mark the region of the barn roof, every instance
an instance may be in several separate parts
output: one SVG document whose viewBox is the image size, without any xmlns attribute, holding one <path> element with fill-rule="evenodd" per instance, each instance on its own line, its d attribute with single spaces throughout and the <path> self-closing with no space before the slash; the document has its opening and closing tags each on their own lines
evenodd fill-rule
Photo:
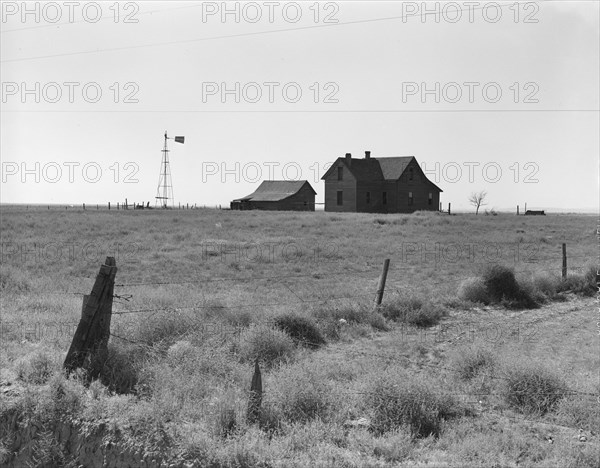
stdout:
<svg viewBox="0 0 600 468">
<path fill-rule="evenodd" d="M 312 192 L 316 195 L 316 193 L 310 184 L 305 180 L 300 180 L 298 181 L 263 181 L 256 191 L 249 195 L 235 200 L 236 202 L 243 201 L 279 201 L 289 197 L 295 194 L 307 183 Z"/>
</svg>

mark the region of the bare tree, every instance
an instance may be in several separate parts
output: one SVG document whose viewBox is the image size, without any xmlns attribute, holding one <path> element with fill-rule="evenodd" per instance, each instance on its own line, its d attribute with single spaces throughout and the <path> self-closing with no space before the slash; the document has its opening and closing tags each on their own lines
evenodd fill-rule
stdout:
<svg viewBox="0 0 600 468">
<path fill-rule="evenodd" d="M 474 206 L 476 209 L 476 216 L 481 206 L 488 205 L 485 201 L 486 195 L 487 197 L 487 192 L 485 191 L 481 191 L 479 192 L 474 192 L 469 196 L 469 200 L 470 204 Z"/>
</svg>

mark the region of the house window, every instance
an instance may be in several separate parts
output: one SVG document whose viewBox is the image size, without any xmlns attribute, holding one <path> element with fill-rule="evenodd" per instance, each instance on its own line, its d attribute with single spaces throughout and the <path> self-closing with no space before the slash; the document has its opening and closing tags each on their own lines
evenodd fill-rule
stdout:
<svg viewBox="0 0 600 468">
<path fill-rule="evenodd" d="M 432 201 L 434 200 L 432 200 L 433 194 L 431 193 L 429 193 L 428 200 L 428 205 L 432 205 Z"/>
<path fill-rule="evenodd" d="M 383 192 L 382 195 L 382 204 L 385 205 L 387 204 L 387 192 Z"/>
<path fill-rule="evenodd" d="M 413 194 L 414 193 L 410 192 L 408 194 L 408 205 L 413 205 Z"/>
<path fill-rule="evenodd" d="M 342 181 L 343 179 L 343 166 L 342 168 L 341 166 L 337 168 L 337 179 L 338 181 Z"/>
<path fill-rule="evenodd" d="M 370 204 L 371 199 L 370 194 L 370 192 L 366 192 L 366 203 L 369 204 Z"/>
<path fill-rule="evenodd" d="M 343 191 L 339 190 L 341 191 L 337 191 L 337 205 L 339 206 L 343 205 Z"/>
<path fill-rule="evenodd" d="M 412 181 L 413 179 L 413 168 L 409 168 L 409 180 Z"/>
</svg>

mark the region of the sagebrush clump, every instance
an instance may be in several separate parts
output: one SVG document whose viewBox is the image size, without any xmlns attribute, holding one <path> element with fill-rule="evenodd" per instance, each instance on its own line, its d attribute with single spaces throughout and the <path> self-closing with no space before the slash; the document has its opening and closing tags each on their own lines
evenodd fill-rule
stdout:
<svg viewBox="0 0 600 468">
<path fill-rule="evenodd" d="M 435 390 L 424 382 L 401 378 L 385 376 L 375 381 L 366 396 L 366 403 L 372 412 L 371 429 L 378 435 L 404 427 L 408 428 L 413 437 L 418 438 L 432 436 L 438 437 L 441 433 L 444 421 L 452 419 L 464 414 L 464 410 L 452 396 Z"/>
<path fill-rule="evenodd" d="M 504 395 L 506 400 L 509 404 L 525 413 L 544 414 L 555 408 L 555 407 L 566 395 L 568 391 L 568 387 L 562 379 L 549 370 L 538 365 L 528 364 L 520 364 L 507 366 L 504 387 Z"/>
<path fill-rule="evenodd" d="M 315 324 L 307 318 L 292 314 L 284 314 L 274 318 L 273 322 L 276 327 L 291 336 L 293 339 L 306 346 L 314 348 L 318 348 L 326 343 L 321 333 Z"/>
</svg>

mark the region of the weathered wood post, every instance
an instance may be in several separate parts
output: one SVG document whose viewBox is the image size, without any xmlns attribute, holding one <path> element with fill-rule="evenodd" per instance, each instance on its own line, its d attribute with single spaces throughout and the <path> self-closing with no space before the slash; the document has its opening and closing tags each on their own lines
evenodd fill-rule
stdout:
<svg viewBox="0 0 600 468">
<path fill-rule="evenodd" d="M 83 209 L 85 212 L 86 207 L 84 202 L 83 205 Z"/>
<path fill-rule="evenodd" d="M 125 202 L 125 209 L 128 209 L 128 202 L 126 197 Z"/>
<path fill-rule="evenodd" d="M 385 259 L 381 276 L 380 277 L 377 292 L 376 303 L 376 307 L 381 305 L 383 297 L 386 281 L 390 263 L 390 259 Z"/>
<path fill-rule="evenodd" d="M 109 200 L 108 205 L 108 210 L 112 209 L 111 208 L 111 203 Z"/>
<path fill-rule="evenodd" d="M 519 213 L 519 205 L 517 205 L 516 210 L 516 214 L 518 217 Z"/>
<path fill-rule="evenodd" d="M 248 422 L 252 424 L 259 421 L 262 399 L 262 380 L 258 358 L 255 359 L 255 368 L 252 380 L 248 404 L 247 417 Z"/>
<path fill-rule="evenodd" d="M 451 203 L 448 203 L 448 214 L 451 214 Z"/>
<path fill-rule="evenodd" d="M 566 243 L 562 243 L 562 278 L 566 280 L 567 274 L 567 258 L 566 247 Z"/>
<path fill-rule="evenodd" d="M 98 352 L 106 351 L 109 338 L 115 277 L 117 270 L 115 257 L 107 257 L 104 265 L 101 266 L 90 295 L 84 297 L 81 318 L 64 362 L 64 367 L 68 373 L 78 368 L 86 366 Z"/>
<path fill-rule="evenodd" d="M 442 202 L 440 202 L 439 205 L 439 211 L 442 212 L 443 212 Z"/>
</svg>

